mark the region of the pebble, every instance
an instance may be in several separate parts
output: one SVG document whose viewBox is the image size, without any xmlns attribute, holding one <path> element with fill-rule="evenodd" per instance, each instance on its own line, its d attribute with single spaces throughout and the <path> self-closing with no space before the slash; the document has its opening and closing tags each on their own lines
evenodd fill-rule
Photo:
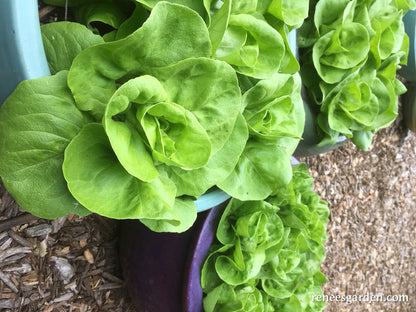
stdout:
<svg viewBox="0 0 416 312">
<path fill-rule="evenodd" d="M 52 255 L 51 260 L 55 262 L 55 267 L 57 270 L 59 274 L 58 275 L 65 285 L 69 283 L 74 275 L 75 275 L 75 271 L 73 267 L 66 259 L 58 257 L 53 256 Z"/>
</svg>

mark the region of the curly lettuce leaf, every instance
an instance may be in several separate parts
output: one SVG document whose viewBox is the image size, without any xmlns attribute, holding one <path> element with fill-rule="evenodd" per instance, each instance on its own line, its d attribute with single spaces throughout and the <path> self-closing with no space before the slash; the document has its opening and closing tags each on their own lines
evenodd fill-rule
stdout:
<svg viewBox="0 0 416 312">
<path fill-rule="evenodd" d="M 268 12 L 283 21 L 287 25 L 295 27 L 301 25 L 306 17 L 308 16 L 309 4 L 309 0 L 297 0 L 293 1 L 283 0 L 272 0 L 268 8 Z"/>
<path fill-rule="evenodd" d="M 197 212 L 195 208 L 195 204 L 193 200 L 189 198 L 176 198 L 174 204 L 173 208 L 178 217 L 181 222 L 173 222 L 170 220 L 166 220 L 157 218 L 153 219 L 143 218 L 139 220 L 153 231 L 158 232 L 167 232 L 180 233 L 184 232 L 190 228 L 194 223 L 197 217 Z"/>
<path fill-rule="evenodd" d="M 137 2 L 141 3 L 145 7 L 150 10 L 154 10 L 152 9 L 159 3 L 163 1 L 163 2 L 167 2 L 180 5 L 185 6 L 195 11 L 202 17 L 205 19 L 207 15 L 207 12 L 205 4 L 206 0 L 203 1 L 199 0 L 134 0 Z"/>
<path fill-rule="evenodd" d="M 206 131 L 209 137 L 212 147 L 211 152 L 215 153 L 223 147 L 225 143 L 229 138 L 233 130 L 235 122 L 241 110 L 241 95 L 235 71 L 227 64 L 223 62 L 206 58 L 191 58 L 167 67 L 159 67 L 151 70 L 151 74 L 163 83 L 169 97 L 169 101 L 180 104 L 186 109 L 192 112 Z"/>
<path fill-rule="evenodd" d="M 236 14 L 230 16 L 227 29 L 225 31 L 223 38 L 216 51 L 214 57 L 220 60 L 225 61 L 233 66 L 237 72 L 252 77 L 261 79 L 268 78 L 278 72 L 282 58 L 285 52 L 285 46 L 280 33 L 271 26 L 264 20 L 248 14 Z"/>
<path fill-rule="evenodd" d="M 246 144 L 248 137 L 248 131 L 246 123 L 243 117 L 240 115 L 237 119 L 229 139 L 217 153 L 213 154 L 208 163 L 208 164 L 200 168 L 192 170 L 184 170 L 178 167 L 162 165 L 156 168 L 166 173 L 172 181 L 174 181 L 177 186 L 177 192 L 178 196 L 184 195 L 184 194 L 195 197 L 199 197 L 212 187 L 227 177 L 232 171 L 236 165 Z"/>
<path fill-rule="evenodd" d="M 291 157 L 285 146 L 273 141 L 250 138 L 248 141 L 244 150 L 238 161 L 237 166 L 227 178 L 217 184 L 219 188 L 223 190 L 232 197 L 242 200 L 258 200 L 263 199 L 273 193 L 275 187 L 287 184 L 291 178 L 291 167 L 290 163 Z"/>
<path fill-rule="evenodd" d="M 155 69 L 152 76 L 142 76 L 129 81 L 118 89 L 107 106 L 104 119 L 105 128 L 114 150 L 123 166 L 133 175 L 145 181 L 150 181 L 157 176 L 155 165 L 159 162 L 191 172 L 208 164 L 211 157 L 217 154 L 229 140 L 241 108 L 241 97 L 235 73 L 227 64 L 213 60 L 201 58 L 184 60 L 172 66 Z M 241 147 L 230 153 L 235 160 L 241 152 Z M 191 182 L 204 180 L 204 174 Z M 224 169 L 229 172 L 232 168 L 227 165 Z M 240 136 L 242 145 L 247 140 Z M 207 172 L 207 169 L 201 169 L 199 173 Z M 176 171 L 172 168 L 166 171 Z M 207 86 L 203 90 L 200 86 Z"/>
<path fill-rule="evenodd" d="M 313 48 L 313 62 L 317 72 L 323 81 L 327 83 L 332 84 L 339 82 L 349 74 L 355 71 L 362 64 L 366 61 L 370 47 L 368 32 L 364 26 L 358 23 L 347 23 L 341 25 L 334 30 L 321 37 L 315 44 Z"/>
<path fill-rule="evenodd" d="M 297 108 L 301 102 L 300 93 L 300 77 L 297 75 L 288 75 L 283 74 L 275 76 L 273 79 L 259 81 L 256 85 L 245 93 L 243 99 L 243 105 L 245 109 L 243 114 L 247 121 L 251 134 L 257 137 L 271 140 L 283 137 L 292 137 L 300 140 L 299 130 L 303 125 L 302 119 L 297 117 Z"/>
<path fill-rule="evenodd" d="M 403 16 L 408 9 L 416 6 L 415 2 L 389 0 L 353 1 L 322 0 L 317 2 L 314 14 L 306 23 L 301 33 L 303 37 L 311 33 L 313 39 L 304 38 L 304 49 L 301 56 L 302 62 L 301 73 L 308 91 L 310 100 L 317 105 L 316 109 L 320 112 L 317 118 L 318 131 L 321 135 L 320 145 L 328 145 L 336 143 L 340 134 L 350 137 L 358 147 L 365 150 L 369 148 L 373 134 L 379 130 L 391 124 L 397 116 L 398 95 L 406 91 L 404 85 L 396 79 L 396 72 L 407 60 L 409 41 L 404 31 Z M 314 30 L 311 22 L 313 18 Z"/>
<path fill-rule="evenodd" d="M 130 35 L 142 26 L 144 22 L 148 19 L 150 13 L 143 6 L 138 3 L 136 3 L 135 9 L 128 18 L 121 23 L 117 30 L 113 32 L 106 35 L 106 39 L 118 40 L 122 39 Z M 111 41 L 107 40 L 105 41 Z"/>
<path fill-rule="evenodd" d="M 95 33 L 103 35 L 110 29 L 118 29 L 123 22 L 127 19 L 127 16 L 124 14 L 122 5 L 120 3 L 100 1 L 101 2 L 86 3 L 76 7 L 74 11 L 75 20 L 80 23 L 87 26 L 91 30 Z M 101 28 L 106 30 L 101 30 Z"/>
</svg>

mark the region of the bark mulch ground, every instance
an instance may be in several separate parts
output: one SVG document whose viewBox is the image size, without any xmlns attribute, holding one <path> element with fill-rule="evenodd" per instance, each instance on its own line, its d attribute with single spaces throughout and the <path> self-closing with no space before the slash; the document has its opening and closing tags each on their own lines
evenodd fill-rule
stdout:
<svg viewBox="0 0 416 312">
<path fill-rule="evenodd" d="M 325 311 L 330 312 L 359 311 L 370 311 L 385 312 L 396 311 L 405 312 L 416 311 L 416 134 L 405 129 L 400 116 L 393 125 L 378 132 L 369 151 L 365 152 L 358 149 L 349 142 L 342 147 L 331 152 L 303 159 L 307 163 L 311 173 L 315 179 L 315 189 L 329 204 L 331 212 L 328 228 L 329 239 L 326 244 L 327 257 L 322 267 L 324 273 L 329 279 L 324 288 L 325 295 L 351 296 L 351 299 L 359 300 L 359 296 L 373 295 L 394 296 L 407 295 L 401 302 L 368 302 L 368 296 L 361 303 L 329 302 Z M 398 299 L 393 296 L 388 299 Z"/>
<path fill-rule="evenodd" d="M 334 301 L 327 304 L 326 312 L 363 311 L 398 311 L 403 312 L 416 310 L 416 136 L 402 127 L 400 115 L 394 124 L 378 133 L 370 150 L 365 152 L 359 150 L 349 142 L 342 147 L 328 153 L 301 159 L 306 162 L 315 181 L 315 191 L 328 201 L 331 212 L 328 228 L 329 239 L 325 244 L 327 255 L 322 268 L 329 281 L 324 285 L 324 292 L 328 297 L 333 296 Z M 94 215 L 86 217 L 69 216 L 54 220 L 39 219 L 23 212 L 0 182 L 0 311 L 44 312 L 63 311 L 100 311 L 125 312 L 134 311 L 123 282 L 118 260 L 118 222 Z M 349 296 L 353 300 L 365 295 L 407 296 L 408 301 L 396 302 L 366 302 L 367 297 L 362 297 L 362 302 L 335 302 L 337 296 Z M 42 22 L 51 22 L 62 19 L 62 12 L 48 6 L 42 6 L 40 13 Z"/>
</svg>

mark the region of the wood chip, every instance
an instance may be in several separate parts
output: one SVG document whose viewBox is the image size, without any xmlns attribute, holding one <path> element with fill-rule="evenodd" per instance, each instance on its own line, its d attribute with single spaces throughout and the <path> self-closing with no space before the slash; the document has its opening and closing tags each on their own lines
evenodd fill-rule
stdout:
<svg viewBox="0 0 416 312">
<path fill-rule="evenodd" d="M 12 230 L 11 229 L 8 233 L 9 236 L 15 241 L 19 244 L 25 247 L 27 247 L 31 248 L 34 246 L 33 243 L 19 235 L 18 233 Z"/>
<path fill-rule="evenodd" d="M 47 235 L 51 233 L 52 233 L 53 229 L 52 225 L 51 225 L 47 223 L 43 223 L 41 224 L 36 225 L 26 228 L 24 231 L 27 237 L 38 237 Z"/>
<path fill-rule="evenodd" d="M 34 255 L 40 257 L 44 257 L 48 254 L 47 249 L 47 239 L 45 239 L 40 242 L 39 242 L 34 250 Z"/>
<path fill-rule="evenodd" d="M 90 250 L 88 249 L 87 248 L 84 252 L 84 256 L 87 261 L 91 264 L 94 264 L 94 258 Z"/>
<path fill-rule="evenodd" d="M 7 274 L 5 274 L 0 271 L 0 280 L 2 280 L 13 292 L 18 293 L 19 291 L 16 285 L 12 282 L 11 277 Z"/>
<path fill-rule="evenodd" d="M 74 275 L 75 275 L 75 271 L 73 267 L 69 262 L 69 261 L 63 258 L 53 256 L 52 255 L 51 260 L 55 262 L 55 267 L 59 274 L 60 279 L 62 280 L 64 284 L 68 284 L 71 280 Z"/>
<path fill-rule="evenodd" d="M 56 303 L 70 300 L 74 295 L 72 292 L 68 292 L 64 294 L 59 297 L 54 299 L 53 302 Z"/>
<path fill-rule="evenodd" d="M 45 6 L 39 10 L 39 18 L 42 19 L 56 9 L 54 6 Z"/>
<path fill-rule="evenodd" d="M 0 263 L 4 261 L 7 261 L 8 258 L 13 256 L 15 255 L 31 253 L 32 249 L 27 247 L 12 247 L 14 248 L 9 248 L 5 250 L 0 250 Z"/>
<path fill-rule="evenodd" d="M 3 272 L 8 272 L 12 273 L 25 274 L 33 270 L 30 264 L 28 263 L 22 263 L 20 264 L 15 264 L 14 266 L 10 266 L 3 268 L 2 269 Z"/>
<path fill-rule="evenodd" d="M 20 225 L 24 223 L 30 222 L 38 219 L 38 218 L 30 214 L 26 213 L 16 217 L 3 221 L 0 222 L 0 232 L 7 231 L 11 229 L 12 227 Z"/>
</svg>

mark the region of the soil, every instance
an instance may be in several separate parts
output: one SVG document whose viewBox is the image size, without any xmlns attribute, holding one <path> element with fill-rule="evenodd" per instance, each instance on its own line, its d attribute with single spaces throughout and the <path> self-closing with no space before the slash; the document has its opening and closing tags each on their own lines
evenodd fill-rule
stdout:
<svg viewBox="0 0 416 312">
<path fill-rule="evenodd" d="M 327 254 L 322 269 L 328 280 L 324 287 L 324 293 L 328 298 L 326 312 L 361 311 L 416 311 L 416 147 L 416 135 L 403 127 L 401 115 L 395 123 L 377 133 L 369 152 L 360 151 L 350 142 L 333 151 L 299 160 L 306 162 L 315 182 L 315 191 L 329 203 L 331 214 L 328 226 L 328 239 L 325 245 Z M 54 220 L 39 219 L 23 212 L 0 182 L 0 311 L 44 312 L 61 311 L 100 311 L 125 312 L 134 311 L 124 284 L 118 260 L 118 222 L 95 215 L 80 217 L 72 215 Z M 62 18 L 62 12 L 43 5 L 39 15 L 50 22 Z M 371 295 L 396 296 L 407 296 L 408 301 L 394 302 L 367 302 Z M 359 302 L 342 302 L 342 296 L 347 296 L 351 299 Z"/>
</svg>

